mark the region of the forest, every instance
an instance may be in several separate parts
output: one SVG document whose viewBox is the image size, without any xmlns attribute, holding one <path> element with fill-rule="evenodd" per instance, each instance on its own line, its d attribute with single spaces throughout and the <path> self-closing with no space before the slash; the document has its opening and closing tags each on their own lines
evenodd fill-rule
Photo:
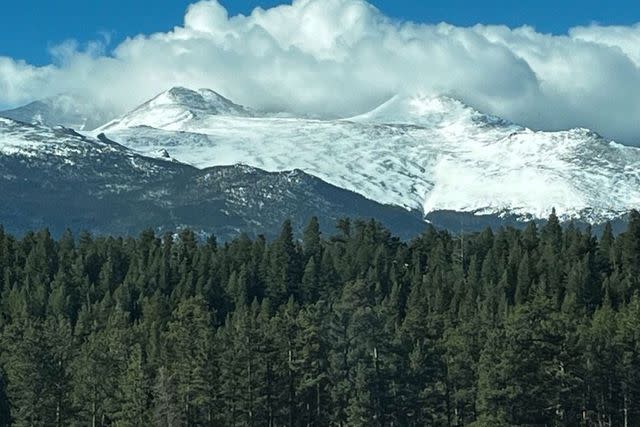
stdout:
<svg viewBox="0 0 640 427">
<path fill-rule="evenodd" d="M 554 211 L 543 225 L 529 224 L 524 229 L 506 228 L 456 235 L 426 225 L 423 233 L 408 241 L 399 240 L 376 221 L 340 219 L 332 236 L 321 236 L 318 219 L 312 218 L 298 239 L 286 220 L 277 239 L 242 236 L 224 243 L 184 230 L 159 236 L 148 230 L 134 238 L 65 233 L 59 238 L 42 229 L 17 238 L 0 229 L 0 426 L 514 426 L 640 426 L 640 213 L 633 211 L 626 231 L 616 236 L 608 225 L 600 236 L 576 225 L 561 225 Z"/>
</svg>

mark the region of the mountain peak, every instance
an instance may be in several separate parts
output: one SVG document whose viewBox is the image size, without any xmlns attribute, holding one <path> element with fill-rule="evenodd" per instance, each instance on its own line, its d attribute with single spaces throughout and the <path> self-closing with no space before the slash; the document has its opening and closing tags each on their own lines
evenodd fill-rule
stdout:
<svg viewBox="0 0 640 427">
<path fill-rule="evenodd" d="M 140 107 L 153 107 L 169 105 L 176 105 L 187 109 L 193 112 L 204 112 L 209 114 L 230 115 L 245 115 L 249 111 L 244 107 L 234 103 L 229 99 L 210 89 L 202 89 L 194 90 L 183 87 L 177 86 L 159 94 L 147 103 Z"/>
<path fill-rule="evenodd" d="M 40 124 L 50 126 L 56 126 L 58 125 L 79 130 L 91 130 L 115 116 L 113 112 L 106 108 L 102 108 L 95 104 L 86 95 L 65 93 L 30 102 L 30 103 L 17 108 L 0 112 L 0 116 L 31 124 Z"/>
<path fill-rule="evenodd" d="M 392 97 L 371 111 L 348 119 L 350 121 L 372 123 L 411 125 L 430 127 L 449 126 L 456 123 L 465 124 L 473 124 L 511 126 L 511 123 L 497 117 L 482 113 L 471 107 L 460 100 L 446 95 L 439 95 L 435 96 L 420 94 L 407 95 L 402 93 Z"/>
<path fill-rule="evenodd" d="M 168 128 L 175 130 L 191 121 L 213 116 L 251 116 L 254 112 L 243 106 L 239 105 L 210 89 L 201 89 L 195 90 L 183 87 L 177 86 L 164 91 L 120 118 L 108 123 L 94 132 L 101 132 L 123 128 L 142 126 L 157 128 Z"/>
</svg>

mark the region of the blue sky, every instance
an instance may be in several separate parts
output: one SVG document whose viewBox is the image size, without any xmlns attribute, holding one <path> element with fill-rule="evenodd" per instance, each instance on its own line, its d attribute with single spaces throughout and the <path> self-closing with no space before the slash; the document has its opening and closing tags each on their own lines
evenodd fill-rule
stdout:
<svg viewBox="0 0 640 427">
<path fill-rule="evenodd" d="M 23 0 L 19 2 L 4 2 L 0 16 L 0 30 L 3 36 L 0 45 L 0 55 L 24 60 L 35 65 L 42 65 L 50 62 L 49 48 L 68 39 L 75 39 L 81 43 L 102 38 L 104 34 L 110 34 L 112 47 L 128 36 L 168 30 L 182 23 L 185 9 L 192 1 L 184 0 L 59 0 Z M 464 0 L 371 0 L 385 15 L 404 20 L 432 23 L 444 21 L 461 26 L 469 26 L 477 23 L 506 25 L 513 27 L 525 24 L 533 26 L 540 32 L 546 33 L 563 34 L 572 26 L 589 24 L 595 22 L 605 25 L 628 25 L 640 21 L 640 7 L 635 0 L 574 0 L 568 1 L 538 0 L 534 2 L 498 0 L 471 1 Z M 233 14 L 241 13 L 248 14 L 256 6 L 267 8 L 284 2 L 272 0 L 221 0 L 222 4 Z"/>
</svg>

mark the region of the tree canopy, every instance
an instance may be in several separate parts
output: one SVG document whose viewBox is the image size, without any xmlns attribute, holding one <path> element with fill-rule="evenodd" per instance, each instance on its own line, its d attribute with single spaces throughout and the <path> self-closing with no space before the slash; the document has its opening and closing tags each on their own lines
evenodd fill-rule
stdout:
<svg viewBox="0 0 640 427">
<path fill-rule="evenodd" d="M 459 237 L 430 227 L 410 241 L 402 241 L 374 221 L 340 220 L 335 236 L 321 236 L 316 218 L 311 220 L 298 241 L 288 220 L 275 240 L 242 236 L 222 244 L 187 231 L 159 236 L 145 230 L 138 238 L 65 234 L 56 240 L 45 229 L 16 238 L 0 230 L 0 426 L 413 426 L 498 426 L 505 425 L 603 426 L 640 425 L 640 214 L 633 212 L 626 232 L 615 236 L 607 226 L 601 237 L 573 226 L 561 227 L 553 213 L 545 225 L 489 230 Z"/>
</svg>

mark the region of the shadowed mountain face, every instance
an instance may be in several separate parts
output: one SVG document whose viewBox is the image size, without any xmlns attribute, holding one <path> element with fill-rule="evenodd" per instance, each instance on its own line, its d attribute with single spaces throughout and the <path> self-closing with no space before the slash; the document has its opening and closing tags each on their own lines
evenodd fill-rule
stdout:
<svg viewBox="0 0 640 427">
<path fill-rule="evenodd" d="M 223 240 L 241 233 L 275 235 L 284 220 L 290 218 L 299 230 L 314 215 L 319 217 L 324 231 L 331 231 L 339 217 L 375 218 L 403 237 L 409 237 L 421 231 L 425 225 L 419 214 L 397 207 L 382 205 L 349 191 L 341 189 L 300 171 L 273 173 L 242 165 L 214 167 L 202 170 L 173 161 L 141 156 L 103 136 L 94 139 L 80 135 L 66 128 L 50 128 L 0 119 L 0 164 L 0 222 L 10 231 L 19 233 L 36 228 L 49 227 L 57 235 L 67 228 L 114 234 L 135 234 L 146 228 L 152 228 L 159 232 L 188 227 L 202 234 L 214 233 Z"/>
</svg>

